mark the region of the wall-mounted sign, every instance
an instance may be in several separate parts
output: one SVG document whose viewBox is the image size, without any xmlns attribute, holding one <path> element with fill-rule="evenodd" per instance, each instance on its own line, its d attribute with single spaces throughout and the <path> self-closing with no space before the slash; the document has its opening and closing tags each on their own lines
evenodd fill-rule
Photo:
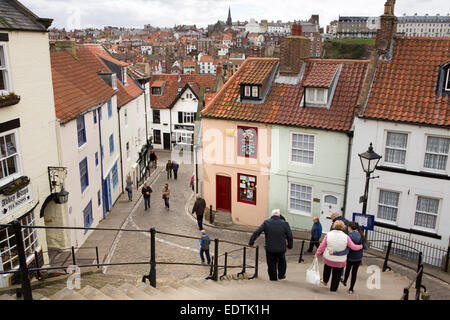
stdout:
<svg viewBox="0 0 450 320">
<path fill-rule="evenodd" d="M 358 223 L 361 229 L 366 230 L 373 230 L 374 228 L 375 217 L 374 215 L 359 213 L 353 213 L 353 216 L 352 221 Z"/>
<path fill-rule="evenodd" d="M 174 129 L 177 130 L 183 130 L 194 131 L 194 126 L 184 125 L 174 125 Z"/>
<path fill-rule="evenodd" d="M 0 196 L 0 218 L 1 218 L 12 213 L 21 207 L 33 200 L 32 189 L 32 185 L 28 184 L 27 186 L 13 194 L 8 196 Z"/>
</svg>

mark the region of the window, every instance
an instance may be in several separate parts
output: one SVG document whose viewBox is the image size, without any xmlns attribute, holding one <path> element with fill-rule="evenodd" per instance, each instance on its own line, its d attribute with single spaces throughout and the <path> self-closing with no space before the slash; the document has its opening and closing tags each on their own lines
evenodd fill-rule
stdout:
<svg viewBox="0 0 450 320">
<path fill-rule="evenodd" d="M 97 193 L 98 207 L 100 207 L 101 203 L 101 192 L 99 189 Z"/>
<path fill-rule="evenodd" d="M 292 210 L 304 213 L 311 214 L 312 212 L 312 187 L 291 183 L 290 182 L 289 202 L 289 206 L 290 210 Z"/>
<path fill-rule="evenodd" d="M 128 120 L 127 109 L 125 109 L 124 112 L 124 120 L 126 127 L 128 124 Z"/>
<path fill-rule="evenodd" d="M 161 87 L 152 87 L 151 90 L 151 94 L 154 95 L 161 95 L 162 92 Z"/>
<path fill-rule="evenodd" d="M 159 130 L 153 130 L 153 135 L 154 141 L 152 141 L 156 144 L 161 144 L 161 131 Z"/>
<path fill-rule="evenodd" d="M 244 96 L 247 97 L 251 97 L 251 86 L 245 86 L 244 89 Z"/>
<path fill-rule="evenodd" d="M 118 185 L 118 173 L 117 162 L 116 162 L 113 167 L 112 170 L 112 176 L 113 188 L 115 191 Z"/>
<path fill-rule="evenodd" d="M 98 166 L 99 165 L 99 161 L 98 152 L 95 152 L 95 165 Z"/>
<path fill-rule="evenodd" d="M 97 111 L 95 109 L 93 112 L 93 120 L 95 125 L 97 122 L 97 113 L 96 115 Z"/>
<path fill-rule="evenodd" d="M 428 198 L 419 196 L 417 202 L 414 225 L 417 226 L 429 229 L 435 229 L 438 215 L 439 203 L 439 199 Z"/>
<path fill-rule="evenodd" d="M 154 110 L 152 111 L 153 115 L 153 123 L 158 124 L 160 124 L 160 110 Z"/>
<path fill-rule="evenodd" d="M 388 132 L 386 139 L 385 162 L 388 162 L 398 164 L 405 164 L 406 153 L 408 134 L 402 133 L 392 132 Z"/>
<path fill-rule="evenodd" d="M 17 245 L 14 231 L 13 227 L 7 227 L 5 228 L 0 228 L 0 253 L 1 259 L 0 270 L 7 271 L 18 268 L 19 266 L 19 261 L 17 249 Z M 25 250 L 27 256 L 34 254 L 34 252 L 38 250 L 39 247 L 37 233 L 37 229 L 32 229 L 24 228 L 22 231 Z M 18 220 L 22 226 L 35 226 L 35 220 L 34 211 L 31 211 L 29 214 Z"/>
<path fill-rule="evenodd" d="M 259 90 L 258 86 L 252 86 L 252 97 L 257 98 L 259 97 Z"/>
<path fill-rule="evenodd" d="M 79 147 L 83 145 L 86 141 L 86 137 L 85 124 L 84 115 L 82 115 L 78 117 L 76 121 L 77 121 L 77 127 L 78 141 L 78 145 Z"/>
<path fill-rule="evenodd" d="M 82 194 L 89 184 L 88 173 L 88 167 L 87 158 L 84 158 L 79 164 L 80 177 L 81 193 L 82 191 Z"/>
<path fill-rule="evenodd" d="M 127 157 L 129 160 L 130 156 L 130 151 L 129 142 L 127 142 L 126 145 L 126 151 Z"/>
<path fill-rule="evenodd" d="M 445 82 L 445 89 L 446 91 L 450 91 L 450 66 L 447 70 L 447 72 Z"/>
<path fill-rule="evenodd" d="M 395 222 L 397 221 L 398 206 L 399 202 L 400 193 L 396 192 L 388 191 L 384 190 L 380 190 L 378 204 L 378 211 L 377 216 L 378 218 Z"/>
<path fill-rule="evenodd" d="M 20 175 L 20 159 L 17 146 L 16 132 L 5 134 L 0 136 L 0 181 L 6 181 L 2 179 L 8 178 L 12 180 Z"/>
<path fill-rule="evenodd" d="M 8 83 L 8 73 L 5 50 L 6 51 L 5 46 L 1 45 L 0 46 L 0 93 L 4 95 L 8 93 L 9 93 L 10 89 Z"/>
<path fill-rule="evenodd" d="M 291 157 L 291 161 L 296 162 L 309 164 L 313 164 L 314 158 L 314 147 L 315 137 L 312 135 L 308 135 L 292 133 L 292 142 L 291 149 L 292 147 Z"/>
<path fill-rule="evenodd" d="M 244 127 L 238 126 L 238 156 L 253 158 L 257 158 L 257 128 L 253 127 Z"/>
<path fill-rule="evenodd" d="M 114 151 L 114 138 L 112 133 L 109 138 L 109 143 L 110 155 L 112 155 Z"/>
<path fill-rule="evenodd" d="M 92 199 L 88 204 L 83 211 L 84 223 L 84 227 L 86 228 L 90 227 L 93 221 L 92 204 Z M 88 230 L 84 229 L 84 234 L 86 234 Z"/>
<path fill-rule="evenodd" d="M 306 88 L 306 102 L 308 103 L 321 104 L 326 104 L 327 102 L 328 89 L 326 88 Z"/>
<path fill-rule="evenodd" d="M 446 170 L 447 166 L 449 149 L 450 138 L 445 138 L 432 136 L 428 136 L 427 139 L 426 151 L 425 155 L 424 166 L 426 168 L 441 170 Z"/>
<path fill-rule="evenodd" d="M 186 144 L 192 145 L 193 138 L 193 134 L 192 133 L 180 132 L 176 132 L 176 139 L 177 143 Z"/>
<path fill-rule="evenodd" d="M 256 177 L 254 176 L 246 175 L 242 174 L 238 174 L 238 201 L 250 204 L 256 204 Z"/>
<path fill-rule="evenodd" d="M 108 118 L 111 118 L 112 116 L 112 102 L 110 98 L 107 103 L 108 111 Z"/>
<path fill-rule="evenodd" d="M 196 119 L 196 113 L 194 112 L 178 112 L 178 123 L 194 123 Z"/>
</svg>

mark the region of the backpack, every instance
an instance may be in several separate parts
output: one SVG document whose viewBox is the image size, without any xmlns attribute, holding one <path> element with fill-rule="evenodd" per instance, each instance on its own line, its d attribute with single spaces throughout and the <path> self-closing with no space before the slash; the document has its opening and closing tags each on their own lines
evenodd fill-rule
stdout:
<svg viewBox="0 0 450 320">
<path fill-rule="evenodd" d="M 208 235 L 204 235 L 203 237 L 202 235 L 201 241 L 202 239 L 202 244 L 201 248 L 204 250 L 209 250 L 210 239 Z"/>
</svg>

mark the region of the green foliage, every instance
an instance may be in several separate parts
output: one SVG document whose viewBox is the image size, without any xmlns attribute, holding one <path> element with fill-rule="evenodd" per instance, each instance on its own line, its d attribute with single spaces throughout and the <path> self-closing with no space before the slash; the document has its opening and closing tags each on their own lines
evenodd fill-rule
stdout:
<svg viewBox="0 0 450 320">
<path fill-rule="evenodd" d="M 324 44 L 324 58 L 333 59 L 367 59 L 370 57 L 370 53 L 373 48 L 375 43 L 375 39 L 335 39 L 329 40 L 327 39 Z"/>
</svg>

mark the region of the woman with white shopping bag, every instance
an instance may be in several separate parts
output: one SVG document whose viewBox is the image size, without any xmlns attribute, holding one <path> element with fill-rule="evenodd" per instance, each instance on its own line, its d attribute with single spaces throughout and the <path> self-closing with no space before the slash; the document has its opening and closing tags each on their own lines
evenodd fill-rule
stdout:
<svg viewBox="0 0 450 320">
<path fill-rule="evenodd" d="M 353 250 L 361 250 L 364 246 L 354 244 L 350 237 L 343 231 L 347 229 L 345 225 L 341 220 L 336 220 L 333 225 L 333 230 L 327 233 L 319 247 L 315 255 L 316 258 L 323 253 L 323 258 L 324 266 L 322 284 L 326 286 L 331 276 L 331 280 L 330 291 L 337 291 L 343 270 L 346 267 L 347 255 L 333 255 L 333 252 L 342 252 L 348 247 Z"/>
<path fill-rule="evenodd" d="M 307 270 L 306 275 L 306 281 L 314 285 L 319 285 L 320 283 L 320 274 L 318 264 L 318 259 L 319 258 L 315 257 L 311 265 Z"/>
</svg>

